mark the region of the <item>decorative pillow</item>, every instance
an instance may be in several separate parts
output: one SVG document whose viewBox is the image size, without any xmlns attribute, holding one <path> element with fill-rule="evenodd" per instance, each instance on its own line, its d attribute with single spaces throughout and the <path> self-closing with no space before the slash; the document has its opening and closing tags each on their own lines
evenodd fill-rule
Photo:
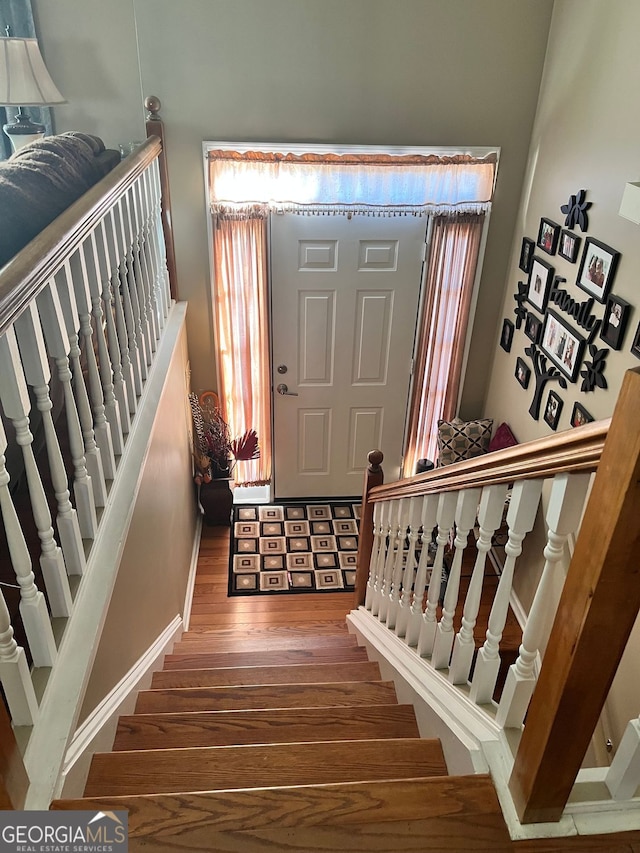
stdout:
<svg viewBox="0 0 640 853">
<path fill-rule="evenodd" d="M 438 468 L 443 466 L 482 455 L 488 451 L 493 424 L 493 419 L 482 419 L 467 422 L 456 418 L 449 422 L 442 420 L 438 421 Z"/>
<path fill-rule="evenodd" d="M 489 445 L 488 451 L 491 452 L 503 449 L 517 445 L 518 442 L 507 423 L 502 422 L 498 427 Z"/>
</svg>

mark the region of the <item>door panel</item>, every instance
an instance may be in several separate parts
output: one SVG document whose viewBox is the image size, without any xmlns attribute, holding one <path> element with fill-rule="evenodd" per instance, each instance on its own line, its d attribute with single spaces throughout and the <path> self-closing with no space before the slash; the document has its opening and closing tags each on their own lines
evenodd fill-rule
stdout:
<svg viewBox="0 0 640 853">
<path fill-rule="evenodd" d="M 384 451 L 387 479 L 395 479 L 399 473 L 421 273 L 426 220 L 415 217 L 394 218 L 326 216 L 272 215 L 271 225 L 273 386 L 287 385 L 288 394 L 274 393 L 274 477 L 276 497 L 353 496 L 361 493 L 368 452 L 378 447 Z"/>
</svg>

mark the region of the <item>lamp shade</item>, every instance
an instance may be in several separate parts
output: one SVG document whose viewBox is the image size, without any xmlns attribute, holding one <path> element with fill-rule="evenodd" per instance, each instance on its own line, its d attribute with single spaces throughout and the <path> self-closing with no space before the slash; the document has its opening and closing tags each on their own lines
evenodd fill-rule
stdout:
<svg viewBox="0 0 640 853">
<path fill-rule="evenodd" d="M 65 99 L 58 90 L 48 73 L 35 38 L 23 38 L 5 37 L 0 39 L 0 105 L 37 106 L 66 103 Z"/>
</svg>

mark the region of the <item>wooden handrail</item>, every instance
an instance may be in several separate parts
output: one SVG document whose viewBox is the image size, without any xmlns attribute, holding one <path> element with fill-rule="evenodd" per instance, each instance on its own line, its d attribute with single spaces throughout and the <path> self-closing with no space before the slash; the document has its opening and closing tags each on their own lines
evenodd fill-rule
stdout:
<svg viewBox="0 0 640 853">
<path fill-rule="evenodd" d="M 640 367 L 626 372 L 601 460 L 584 516 L 548 643 L 509 784 L 520 819 L 524 823 L 559 820 L 576 778 L 640 608 L 640 575 L 637 556 L 640 543 Z"/>
<path fill-rule="evenodd" d="M 598 467 L 611 419 L 606 419 L 488 454 L 374 488 L 369 492 L 368 500 L 373 503 L 395 498 L 420 496 L 443 491 L 454 491 L 470 487 L 480 488 L 501 483 L 510 483 L 517 479 L 547 478 L 563 472 L 580 471 L 594 471 Z"/>
<path fill-rule="evenodd" d="M 0 270 L 0 336 L 9 328 L 45 286 L 65 258 L 70 256 L 105 214 L 128 190 L 135 181 L 161 152 L 161 144 L 158 138 L 153 137 L 148 139 L 130 156 L 116 167 L 65 210 Z"/>
<path fill-rule="evenodd" d="M 170 192 L 164 128 L 164 124 L 159 115 L 161 104 L 160 99 L 154 96 L 148 96 L 145 101 L 145 107 L 148 112 L 146 120 L 147 137 L 156 136 L 160 139 L 162 148 L 159 158 L 159 166 L 161 190 L 161 213 L 164 236 L 167 267 L 169 279 L 171 298 L 178 300 L 177 274 L 171 212 Z"/>
</svg>

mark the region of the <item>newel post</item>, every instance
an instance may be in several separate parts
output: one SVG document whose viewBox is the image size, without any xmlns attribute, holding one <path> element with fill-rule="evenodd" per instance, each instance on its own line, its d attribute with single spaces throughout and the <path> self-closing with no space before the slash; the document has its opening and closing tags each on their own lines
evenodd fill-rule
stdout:
<svg viewBox="0 0 640 853">
<path fill-rule="evenodd" d="M 558 821 L 570 794 L 640 607 L 640 574 L 637 557 L 640 540 L 640 368 L 626 372 L 580 530 L 515 761 L 509 785 L 520 820 L 524 823 Z"/>
<path fill-rule="evenodd" d="M 22 810 L 24 804 L 29 782 L 22 758 L 4 703 L 0 700 L 0 810 Z"/>
<path fill-rule="evenodd" d="M 162 147 L 162 151 L 159 157 L 159 170 L 161 194 L 161 214 L 165 245 L 167 268 L 169 279 L 171 298 L 178 300 L 177 276 L 171 214 L 171 208 L 167 161 L 166 156 L 166 146 L 163 122 L 159 115 L 161 104 L 160 99 L 155 96 L 150 96 L 145 99 L 144 105 L 148 112 L 146 119 L 146 137 L 155 136 L 159 137 Z"/>
<path fill-rule="evenodd" d="M 355 591 L 355 601 L 356 607 L 364 605 L 374 536 L 373 523 L 373 513 L 374 505 L 368 501 L 369 492 L 376 486 L 382 485 L 384 477 L 381 465 L 384 457 L 380 450 L 372 450 L 367 456 L 369 464 L 365 472 L 359 534 Z"/>
</svg>

